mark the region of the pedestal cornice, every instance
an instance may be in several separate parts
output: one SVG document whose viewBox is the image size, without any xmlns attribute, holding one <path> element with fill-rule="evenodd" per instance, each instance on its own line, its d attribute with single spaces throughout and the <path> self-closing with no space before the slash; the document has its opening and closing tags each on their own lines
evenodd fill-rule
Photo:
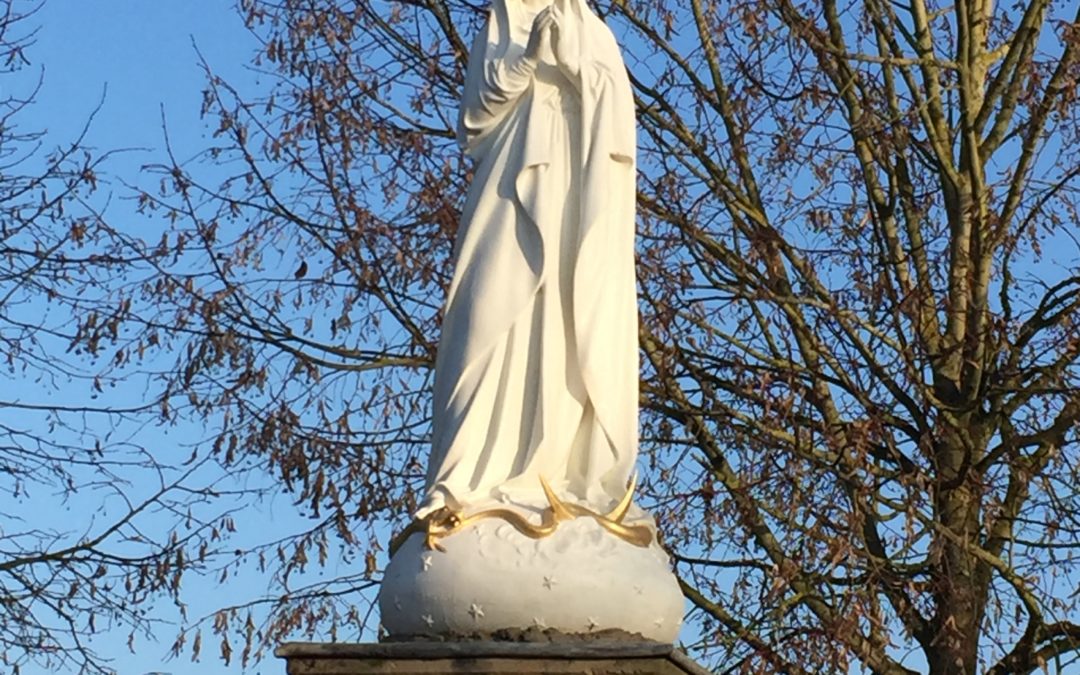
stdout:
<svg viewBox="0 0 1080 675">
<path fill-rule="evenodd" d="M 564 641 L 540 643 L 485 641 L 401 642 L 370 644 L 306 643 L 285 643 L 275 651 L 275 655 L 286 660 L 288 675 L 432 675 L 443 674 L 500 675 L 705 675 L 709 673 L 672 645 L 648 641 L 569 639 Z"/>
</svg>

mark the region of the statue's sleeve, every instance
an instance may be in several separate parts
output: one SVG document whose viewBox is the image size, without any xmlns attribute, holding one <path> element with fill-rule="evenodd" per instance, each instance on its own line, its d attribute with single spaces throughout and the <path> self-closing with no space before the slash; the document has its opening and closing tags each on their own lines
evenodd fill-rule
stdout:
<svg viewBox="0 0 1080 675">
<path fill-rule="evenodd" d="M 530 87 L 537 62 L 524 56 L 519 50 L 507 49 L 510 55 L 499 57 L 489 56 L 494 50 L 490 44 L 490 25 L 480 32 L 474 42 L 469 59 L 458 124 L 458 141 L 470 155 L 486 136 L 500 124 L 514 105 Z"/>
</svg>

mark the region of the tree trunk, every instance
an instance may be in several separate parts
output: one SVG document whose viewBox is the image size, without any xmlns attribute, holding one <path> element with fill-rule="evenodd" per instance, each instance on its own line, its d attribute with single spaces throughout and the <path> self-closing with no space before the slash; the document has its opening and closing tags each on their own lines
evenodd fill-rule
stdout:
<svg viewBox="0 0 1080 675">
<path fill-rule="evenodd" d="M 941 463 L 935 501 L 938 531 L 933 538 L 940 564 L 936 566 L 933 575 L 933 595 L 936 607 L 931 622 L 933 638 L 927 656 L 930 675 L 975 675 L 977 667 L 979 634 L 986 605 L 987 576 L 985 565 L 972 552 L 979 544 L 981 501 L 978 478 L 970 467 L 970 442 L 979 436 L 971 432 L 968 444 L 963 443 L 956 436 L 939 455 Z"/>
</svg>

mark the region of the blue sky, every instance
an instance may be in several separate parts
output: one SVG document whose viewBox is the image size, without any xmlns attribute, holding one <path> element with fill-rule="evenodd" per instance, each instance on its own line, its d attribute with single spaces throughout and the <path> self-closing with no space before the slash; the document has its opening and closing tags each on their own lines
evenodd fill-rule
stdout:
<svg viewBox="0 0 1080 675">
<path fill-rule="evenodd" d="M 244 67 L 257 45 L 234 10 L 232 1 L 214 0 L 48 0 L 32 21 L 40 26 L 36 43 L 27 54 L 34 65 L 45 68 L 45 80 L 33 121 L 61 140 L 77 132 L 104 95 L 106 100 L 91 130 L 91 143 L 102 149 L 140 147 L 152 152 L 163 147 L 161 111 L 166 113 L 174 146 L 195 148 L 209 135 L 198 117 L 203 81 L 196 46 L 211 65 L 230 79 L 252 84 L 257 78 Z"/>
</svg>

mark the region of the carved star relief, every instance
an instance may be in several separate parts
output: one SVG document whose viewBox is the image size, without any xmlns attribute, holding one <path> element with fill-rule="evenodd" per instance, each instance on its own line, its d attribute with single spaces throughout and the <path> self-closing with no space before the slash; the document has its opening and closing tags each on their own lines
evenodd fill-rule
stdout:
<svg viewBox="0 0 1080 675">
<path fill-rule="evenodd" d="M 435 620 L 430 614 L 426 614 L 421 617 L 421 620 L 430 628 L 434 626 Z"/>
<path fill-rule="evenodd" d="M 468 612 L 474 621 L 478 621 L 480 618 L 484 617 L 484 613 L 482 607 L 476 603 L 472 603 Z"/>
<path fill-rule="evenodd" d="M 542 584 L 546 589 L 550 590 L 558 583 L 556 578 L 553 576 L 544 576 Z"/>
<path fill-rule="evenodd" d="M 426 555 L 421 558 L 422 567 L 422 571 L 426 572 L 430 569 L 433 563 L 433 559 L 431 555 Z"/>
<path fill-rule="evenodd" d="M 595 617 L 589 617 L 587 626 L 589 631 L 593 630 L 599 626 L 599 623 Z"/>
</svg>

